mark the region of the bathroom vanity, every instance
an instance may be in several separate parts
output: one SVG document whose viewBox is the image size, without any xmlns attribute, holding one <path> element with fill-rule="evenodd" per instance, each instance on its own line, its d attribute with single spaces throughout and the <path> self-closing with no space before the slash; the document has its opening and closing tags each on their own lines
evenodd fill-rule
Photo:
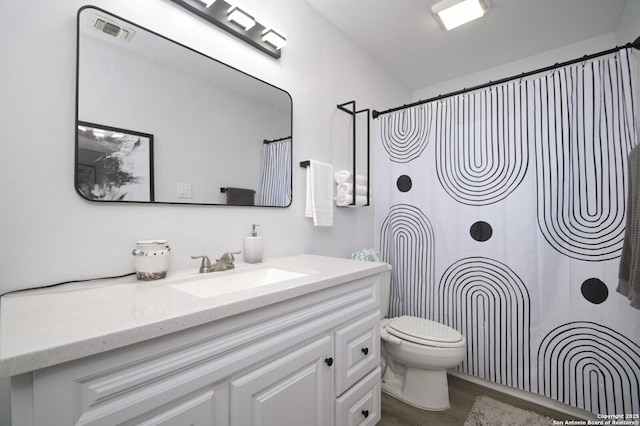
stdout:
<svg viewBox="0 0 640 426">
<path fill-rule="evenodd" d="M 165 280 L 139 283 L 134 277 L 74 284 L 7 295 L 2 298 L 0 333 L 0 375 L 11 376 L 13 424 L 20 425 L 258 425 L 342 425 L 378 423 L 380 416 L 379 321 L 381 276 L 390 272 L 387 264 L 305 255 L 270 260 L 260 265 L 239 265 L 234 270 L 201 275 L 194 271 L 170 272 Z"/>
</svg>

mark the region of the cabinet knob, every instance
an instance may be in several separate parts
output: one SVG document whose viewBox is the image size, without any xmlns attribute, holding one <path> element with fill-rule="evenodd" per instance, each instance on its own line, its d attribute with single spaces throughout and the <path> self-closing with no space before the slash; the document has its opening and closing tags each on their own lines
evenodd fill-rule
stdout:
<svg viewBox="0 0 640 426">
<path fill-rule="evenodd" d="M 366 347 L 361 349 L 362 352 L 365 356 L 368 355 L 369 351 L 370 350 Z"/>
<path fill-rule="evenodd" d="M 333 362 L 334 362 L 333 358 L 327 358 L 326 357 L 325 362 L 328 366 L 332 366 Z"/>
<path fill-rule="evenodd" d="M 369 411 L 367 410 L 362 410 L 362 412 L 361 412 L 364 417 L 367 418 L 368 418 L 369 415 Z"/>
</svg>

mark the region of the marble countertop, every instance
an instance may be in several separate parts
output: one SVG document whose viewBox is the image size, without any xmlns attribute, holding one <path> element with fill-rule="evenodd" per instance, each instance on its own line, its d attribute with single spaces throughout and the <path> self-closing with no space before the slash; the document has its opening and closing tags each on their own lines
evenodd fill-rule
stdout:
<svg viewBox="0 0 640 426">
<path fill-rule="evenodd" d="M 196 270 L 169 272 L 165 279 L 147 282 L 138 281 L 135 276 L 114 279 L 67 284 L 54 287 L 17 292 L 3 296 L 0 301 L 0 377 L 16 375 L 129 345 L 293 298 L 388 270 L 387 264 L 309 255 L 266 259 L 263 263 L 253 265 L 237 263 L 235 270 L 201 274 Z M 200 298 L 178 289 L 175 285 L 182 282 L 222 274 L 236 274 L 270 266 L 305 273 L 302 277 L 246 289 L 237 290 L 207 298 Z"/>
</svg>

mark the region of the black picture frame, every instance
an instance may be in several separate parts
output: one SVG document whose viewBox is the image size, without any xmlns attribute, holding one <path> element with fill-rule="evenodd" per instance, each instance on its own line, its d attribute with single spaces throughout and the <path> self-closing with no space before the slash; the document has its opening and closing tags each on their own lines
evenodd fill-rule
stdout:
<svg viewBox="0 0 640 426">
<path fill-rule="evenodd" d="M 77 192 L 86 199 L 92 201 L 111 201 L 154 202 L 153 134 L 146 133 L 94 123 L 78 121 L 76 138 L 77 142 L 75 180 Z"/>
</svg>

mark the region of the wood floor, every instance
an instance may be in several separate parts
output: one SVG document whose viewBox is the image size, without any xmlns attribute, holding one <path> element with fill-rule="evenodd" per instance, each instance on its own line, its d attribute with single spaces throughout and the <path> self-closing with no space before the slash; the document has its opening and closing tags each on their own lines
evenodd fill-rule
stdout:
<svg viewBox="0 0 640 426">
<path fill-rule="evenodd" d="M 496 400 L 504 402 L 523 409 L 533 411 L 556 420 L 574 420 L 576 419 L 567 415 L 514 397 L 453 376 L 449 375 L 449 390 L 451 409 L 439 412 L 427 411 L 419 409 L 404 403 L 382 392 L 382 418 L 377 426 L 462 426 L 478 395 L 485 395 Z"/>
</svg>

